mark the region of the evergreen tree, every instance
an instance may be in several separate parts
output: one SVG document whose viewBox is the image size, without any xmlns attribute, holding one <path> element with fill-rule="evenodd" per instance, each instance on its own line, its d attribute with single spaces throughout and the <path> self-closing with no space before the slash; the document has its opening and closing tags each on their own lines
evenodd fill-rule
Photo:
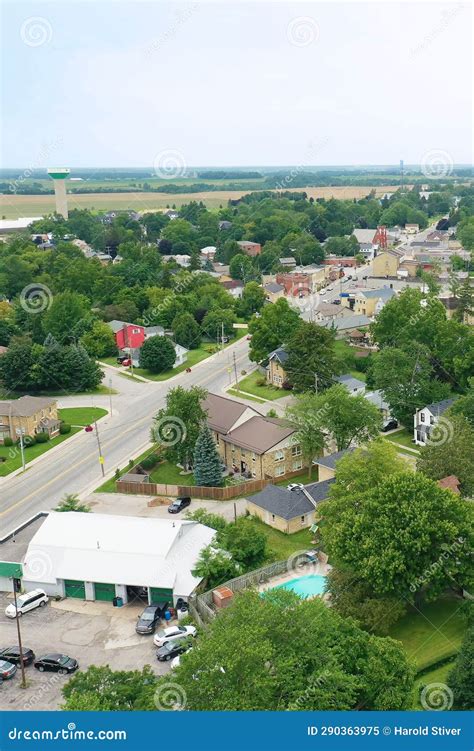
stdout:
<svg viewBox="0 0 474 751">
<path fill-rule="evenodd" d="M 454 695 L 454 709 L 467 710 L 474 708 L 474 626 L 472 623 L 465 636 L 461 649 L 455 662 L 454 667 L 448 676 L 447 682 Z"/>
<path fill-rule="evenodd" d="M 222 484 L 222 478 L 221 459 L 217 450 L 215 442 L 209 427 L 206 424 L 201 430 L 195 445 L 194 456 L 194 471 L 195 481 L 197 485 L 206 486 L 218 486 Z"/>
</svg>

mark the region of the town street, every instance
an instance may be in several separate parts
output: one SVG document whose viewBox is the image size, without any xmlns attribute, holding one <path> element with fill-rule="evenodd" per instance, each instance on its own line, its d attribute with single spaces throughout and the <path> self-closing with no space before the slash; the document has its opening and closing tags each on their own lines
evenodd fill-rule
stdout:
<svg viewBox="0 0 474 751">
<path fill-rule="evenodd" d="M 164 382 L 143 383 L 131 380 L 111 369 L 107 369 L 104 382 L 120 393 L 112 395 L 113 413 L 99 422 L 99 431 L 105 463 L 106 476 L 112 476 L 117 467 L 124 467 L 130 459 L 135 457 L 150 444 L 150 429 L 153 417 L 164 404 L 167 391 L 171 388 L 180 385 L 187 387 L 197 385 L 218 394 L 234 378 L 233 355 L 235 351 L 238 377 L 243 369 L 247 371 L 253 367 L 248 358 L 248 341 L 244 338 L 192 368 L 191 374 L 184 372 Z M 54 508 L 66 493 L 88 494 L 101 483 L 102 477 L 95 434 L 82 431 L 68 440 L 52 453 L 47 452 L 42 459 L 26 469 L 24 473 L 0 480 L 0 538 L 38 512 Z M 109 396 L 104 395 L 58 397 L 60 407 L 95 405 L 109 409 Z"/>
</svg>

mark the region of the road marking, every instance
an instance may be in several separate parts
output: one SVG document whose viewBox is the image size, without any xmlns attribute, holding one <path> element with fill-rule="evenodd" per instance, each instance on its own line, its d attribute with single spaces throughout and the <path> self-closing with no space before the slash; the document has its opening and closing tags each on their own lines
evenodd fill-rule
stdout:
<svg viewBox="0 0 474 751">
<path fill-rule="evenodd" d="M 37 489 L 13 504 L 5 508 L 0 514 L 0 518 L 9 512 L 22 505 L 36 495 L 72 471 L 68 468 Z M 134 423 L 129 429 L 121 432 L 119 436 L 104 442 L 104 449 L 122 439 L 124 434 L 130 432 L 145 422 L 150 420 L 149 415 Z M 208 381 L 216 377 L 216 373 L 214 372 L 197 381 L 192 383 L 191 386 L 203 386 Z M 87 455 L 80 461 L 75 463 L 74 468 L 76 468 L 88 461 L 97 453 L 93 451 Z M 248 356 L 246 352 L 236 358 L 238 363 L 244 358 Z M 222 363 L 222 370 L 223 374 L 227 374 L 227 363 Z"/>
</svg>

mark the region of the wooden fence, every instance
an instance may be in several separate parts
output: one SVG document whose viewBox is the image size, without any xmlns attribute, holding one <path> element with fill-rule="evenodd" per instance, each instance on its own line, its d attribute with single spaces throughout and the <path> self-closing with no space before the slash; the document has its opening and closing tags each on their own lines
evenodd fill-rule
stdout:
<svg viewBox="0 0 474 751">
<path fill-rule="evenodd" d="M 117 492 L 137 494 L 178 497 L 179 496 L 191 496 L 195 498 L 225 501 L 249 493 L 254 493 L 263 489 L 272 480 L 253 480 L 235 485 L 223 487 L 185 486 L 167 484 L 127 482 L 119 479 L 116 483 Z"/>
</svg>

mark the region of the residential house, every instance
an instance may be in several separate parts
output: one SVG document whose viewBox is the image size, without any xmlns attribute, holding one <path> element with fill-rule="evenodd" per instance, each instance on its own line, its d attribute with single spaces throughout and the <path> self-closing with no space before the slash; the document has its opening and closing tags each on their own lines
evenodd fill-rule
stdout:
<svg viewBox="0 0 474 751">
<path fill-rule="evenodd" d="M 181 267 L 184 268 L 188 268 L 191 263 L 191 256 L 186 254 L 171 254 L 169 255 L 162 255 L 161 258 L 164 263 L 169 263 L 167 262 L 173 261 Z"/>
<path fill-rule="evenodd" d="M 237 427 L 251 418 L 259 414 L 255 409 L 235 400 L 217 395 L 209 392 L 207 396 L 201 405 L 207 414 L 207 423 L 213 434 L 218 446 L 220 446 L 222 438 Z"/>
<path fill-rule="evenodd" d="M 286 534 L 290 534 L 304 528 L 311 527 L 318 518 L 317 506 L 328 498 L 329 490 L 335 479 L 330 479 L 321 482 L 317 482 L 306 485 L 302 488 L 294 488 L 294 490 L 269 484 L 260 492 L 250 497 L 247 501 L 247 509 L 250 515 L 257 517 L 266 524 Z"/>
<path fill-rule="evenodd" d="M 117 320 L 113 320 L 107 323 L 114 333 L 118 350 L 122 353 L 126 353 L 131 355 L 134 367 L 139 365 L 139 351 L 145 340 L 153 336 L 164 336 L 165 334 L 163 327 L 159 326 L 144 327 L 144 326 Z M 180 345 L 173 342 L 175 350 L 176 358 L 173 367 L 175 368 L 185 363 L 187 359 L 188 350 Z"/>
<path fill-rule="evenodd" d="M 372 277 L 396 277 L 401 260 L 404 255 L 403 251 L 392 248 L 381 251 L 375 256 L 372 263 Z"/>
<path fill-rule="evenodd" d="M 237 299 L 241 298 L 244 289 L 244 285 L 243 281 L 231 279 L 227 280 L 220 278 L 219 281 L 220 285 L 235 298 Z"/>
<path fill-rule="evenodd" d="M 216 246 L 206 246 L 200 250 L 200 253 L 204 261 L 207 260 L 213 261 L 215 255 L 217 251 L 217 250 Z"/>
<path fill-rule="evenodd" d="M 345 338 L 352 331 L 369 325 L 372 321 L 365 315 L 346 315 L 340 318 L 335 318 L 325 322 L 321 322 L 319 325 L 329 328 L 334 328 L 336 331 L 336 338 Z"/>
<path fill-rule="evenodd" d="M 179 212 L 173 209 L 167 209 L 163 211 L 164 215 L 168 217 L 170 220 L 174 220 L 178 218 L 179 218 Z"/>
<path fill-rule="evenodd" d="M 315 309 L 313 315 L 313 320 L 316 322 L 326 322 L 331 321 L 335 319 L 344 317 L 345 311 L 341 305 L 337 305 L 330 303 L 320 302 Z"/>
<path fill-rule="evenodd" d="M 283 384 L 288 381 L 288 377 L 284 366 L 289 354 L 281 347 L 271 352 L 268 358 L 268 364 L 266 368 L 266 379 L 268 383 L 279 388 L 283 388 Z"/>
<path fill-rule="evenodd" d="M 419 232 L 419 224 L 413 223 L 407 223 L 409 224 L 405 224 L 405 232 L 408 234 L 415 234 Z"/>
<path fill-rule="evenodd" d="M 421 409 L 416 411 L 414 418 L 414 441 L 416 445 L 426 446 L 429 441 L 429 436 L 433 426 L 437 424 L 442 416 L 451 406 L 454 402 L 454 398 L 450 398 L 428 405 Z"/>
<path fill-rule="evenodd" d="M 232 225 L 232 222 L 225 220 L 221 220 L 220 222 L 219 220 L 218 229 L 221 230 L 227 230 L 231 229 Z"/>
<path fill-rule="evenodd" d="M 452 319 L 457 309 L 459 308 L 460 302 L 459 298 L 451 297 L 441 297 L 441 296 L 437 299 L 442 303 L 446 310 L 446 314 L 448 319 Z M 474 312 L 470 313 L 466 312 L 464 316 L 464 323 L 471 326 L 474 326 Z"/>
<path fill-rule="evenodd" d="M 364 315 L 371 317 L 377 315 L 384 306 L 396 293 L 392 288 L 385 288 L 387 287 L 373 290 L 368 289 L 357 291 L 355 294 L 353 311 L 357 315 Z"/>
<path fill-rule="evenodd" d="M 20 435 L 27 436 L 34 436 L 40 433 L 47 433 L 51 438 L 59 434 L 60 422 L 58 415 L 57 399 L 48 397 L 21 396 L 20 399 L 0 401 L 0 444 L 4 442 L 6 437 L 16 441 Z"/>
<path fill-rule="evenodd" d="M 243 240 L 237 242 L 241 249 L 244 254 L 254 257 L 261 254 L 261 244 L 251 241 Z"/>
<path fill-rule="evenodd" d="M 296 268 L 296 260 L 295 258 L 291 256 L 292 257 L 287 257 L 279 258 L 279 264 L 286 269 Z"/>
<path fill-rule="evenodd" d="M 301 445 L 295 440 L 296 428 L 287 421 L 281 419 L 258 416 L 254 416 L 223 436 L 219 446 L 221 456 L 226 466 L 234 472 L 253 479 L 275 479 L 280 478 L 291 472 L 297 472 L 305 467 Z"/>
<path fill-rule="evenodd" d="M 269 302 L 273 303 L 281 297 L 284 296 L 285 290 L 284 286 L 275 282 L 270 282 L 264 286 L 264 290 L 266 295 L 266 298 Z"/>
<path fill-rule="evenodd" d="M 200 523 L 177 518 L 172 520 L 110 514 L 63 512 L 50 512 L 29 543 L 23 564 L 23 586 L 26 590 L 42 588 L 50 595 L 93 601 L 114 602 L 115 597 L 120 597 L 124 603 L 133 602 L 145 592 L 148 602 L 167 602 L 175 607 L 179 598 L 187 601 L 202 580 L 193 573 L 202 550 L 212 542 L 216 531 Z M 47 561 L 48 565 L 38 566 L 38 561 Z"/>
<path fill-rule="evenodd" d="M 338 451 L 325 456 L 319 457 L 312 462 L 318 469 L 318 477 L 319 481 L 329 480 L 335 478 L 336 474 L 336 465 L 339 460 L 346 455 L 353 452 L 355 448 L 351 448 L 339 451 Z"/>
<path fill-rule="evenodd" d="M 383 396 L 382 392 L 379 390 L 373 390 L 375 391 L 365 392 L 364 395 L 365 399 L 375 406 L 379 410 L 382 417 L 383 421 L 385 421 L 391 418 L 391 411 L 390 406 Z"/>
<path fill-rule="evenodd" d="M 349 374 L 345 374 L 335 378 L 334 381 L 344 386 L 351 395 L 359 395 L 365 393 L 365 382 L 352 376 Z"/>
</svg>

